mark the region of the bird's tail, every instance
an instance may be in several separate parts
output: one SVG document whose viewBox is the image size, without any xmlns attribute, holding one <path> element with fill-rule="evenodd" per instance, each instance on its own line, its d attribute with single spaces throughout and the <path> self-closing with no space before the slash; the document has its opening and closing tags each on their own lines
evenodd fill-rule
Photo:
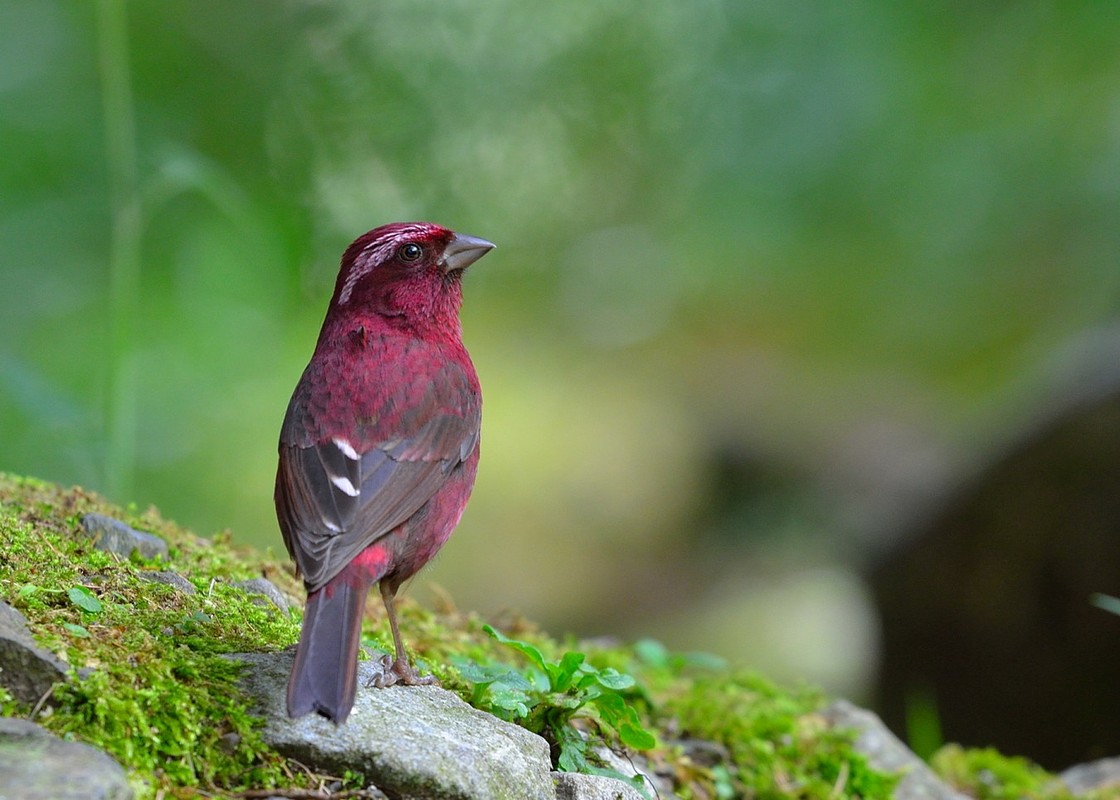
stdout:
<svg viewBox="0 0 1120 800">
<path fill-rule="evenodd" d="M 300 639 L 288 685 L 287 704 L 289 716 L 295 718 L 314 711 L 339 724 L 345 722 L 353 706 L 356 690 L 357 656 L 365 602 L 373 580 L 355 579 L 354 575 L 339 575 L 325 586 L 308 596 Z"/>
</svg>

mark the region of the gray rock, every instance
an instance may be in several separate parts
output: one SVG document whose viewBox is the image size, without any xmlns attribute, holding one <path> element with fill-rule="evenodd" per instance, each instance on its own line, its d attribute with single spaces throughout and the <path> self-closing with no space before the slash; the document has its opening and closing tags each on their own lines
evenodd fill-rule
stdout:
<svg viewBox="0 0 1120 800">
<path fill-rule="evenodd" d="M 66 680 L 67 665 L 52 654 L 36 644 L 27 627 L 27 620 L 20 612 L 5 603 L 0 602 L 0 683 L 17 699 L 25 703 L 34 704 L 47 694 L 55 683 Z"/>
<path fill-rule="evenodd" d="M 616 779 L 600 776 L 557 772 L 553 774 L 555 780 L 557 800 L 647 800 L 630 785 Z"/>
<path fill-rule="evenodd" d="M 469 706 L 452 693 L 432 686 L 368 688 L 363 684 L 375 670 L 375 661 L 369 660 L 359 663 L 359 687 L 354 708 L 346 724 L 338 726 L 314 714 L 292 721 L 285 713 L 285 688 L 292 661 L 292 651 L 270 654 L 243 654 L 234 657 L 248 664 L 242 678 L 243 687 L 258 700 L 259 712 L 265 716 L 264 738 L 274 749 L 309 766 L 338 774 L 348 769 L 363 773 L 366 779 L 399 800 L 555 800 L 548 744 L 541 738 Z"/>
<path fill-rule="evenodd" d="M 120 520 L 96 513 L 88 513 L 82 517 L 82 531 L 92 539 L 96 548 L 128 558 L 135 550 L 145 559 L 168 558 L 168 547 L 165 541 L 154 535 L 135 530 Z"/>
<path fill-rule="evenodd" d="M 259 596 L 276 607 L 286 615 L 289 610 L 289 605 L 283 593 L 270 581 L 264 578 L 256 578 L 244 581 L 234 582 L 230 584 L 241 589 L 247 593 Z"/>
<path fill-rule="evenodd" d="M 677 795 L 672 792 L 672 782 L 657 773 L 640 753 L 620 754 L 603 745 L 597 745 L 592 748 L 592 752 L 602 765 L 614 770 L 629 779 L 640 777 L 647 792 L 655 796 L 660 800 L 677 800 Z"/>
<path fill-rule="evenodd" d="M 196 587 L 188 580 L 178 573 L 167 571 L 146 571 L 139 573 L 141 578 L 147 581 L 167 585 L 185 594 L 192 595 L 196 594 Z"/>
<path fill-rule="evenodd" d="M 940 780 L 933 771 L 895 736 L 874 713 L 857 707 L 845 700 L 836 700 L 821 713 L 834 728 L 852 729 L 858 732 L 855 748 L 867 756 L 869 763 L 875 768 L 886 773 L 902 773 L 902 777 L 894 792 L 894 800 L 970 800 L 967 796 L 957 792 Z"/>
<path fill-rule="evenodd" d="M 57 738 L 36 724 L 20 719 L 0 718 L 0 800 L 131 800 L 133 794 L 124 769 L 106 754 L 90 746 Z"/>
<path fill-rule="evenodd" d="M 1086 794 L 1091 791 L 1112 788 L 1120 789 L 1120 757 L 1112 757 L 1078 765 L 1067 769 L 1059 775 L 1059 779 L 1068 789 L 1072 794 L 1079 795 Z"/>
</svg>

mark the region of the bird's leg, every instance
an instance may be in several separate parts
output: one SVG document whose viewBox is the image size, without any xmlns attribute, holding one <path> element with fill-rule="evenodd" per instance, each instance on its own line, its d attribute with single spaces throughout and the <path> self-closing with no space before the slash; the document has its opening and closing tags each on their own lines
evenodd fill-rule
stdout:
<svg viewBox="0 0 1120 800">
<path fill-rule="evenodd" d="M 406 685 L 439 685 L 438 680 L 432 675 L 421 676 L 410 664 L 400 634 L 395 611 L 395 587 L 390 586 L 387 581 L 381 581 L 379 588 L 389 621 L 395 649 L 395 658 L 387 654 L 381 658 L 381 672 L 375 675 L 370 682 L 374 687 L 383 688 L 400 683 Z"/>
</svg>

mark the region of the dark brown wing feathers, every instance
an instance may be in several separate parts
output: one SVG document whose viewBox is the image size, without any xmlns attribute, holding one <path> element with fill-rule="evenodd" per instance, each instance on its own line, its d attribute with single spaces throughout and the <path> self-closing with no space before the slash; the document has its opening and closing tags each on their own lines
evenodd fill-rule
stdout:
<svg viewBox="0 0 1120 800">
<path fill-rule="evenodd" d="M 276 495 L 283 538 L 310 592 L 323 586 L 364 548 L 411 517 L 439 488 L 454 467 L 468 458 L 477 446 L 480 422 L 480 398 L 472 378 L 462 366 L 446 360 L 426 376 L 419 393 L 413 380 L 404 387 L 422 395 L 417 398 L 383 397 L 379 407 L 318 411 L 296 401 L 303 383 L 322 381 L 325 377 L 305 374 L 290 406 L 281 433 Z M 331 424 L 330 417 L 335 414 L 352 421 L 349 427 Z M 316 419 L 317 412 L 328 419 Z"/>
</svg>

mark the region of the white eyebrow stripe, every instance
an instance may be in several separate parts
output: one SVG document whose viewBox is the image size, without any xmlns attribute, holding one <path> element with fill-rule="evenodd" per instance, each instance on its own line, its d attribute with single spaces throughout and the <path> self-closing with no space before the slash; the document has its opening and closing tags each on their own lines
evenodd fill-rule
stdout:
<svg viewBox="0 0 1120 800">
<path fill-rule="evenodd" d="M 429 228 L 425 223 L 405 226 L 371 242 L 356 258 L 339 294 L 339 304 L 344 305 L 348 302 L 353 291 L 358 282 L 367 275 L 379 264 L 387 260 L 399 245 L 410 238 L 422 236 L 428 232 Z"/>
<path fill-rule="evenodd" d="M 358 282 L 373 270 L 376 264 L 383 260 L 392 251 L 393 241 L 373 243 L 366 248 L 356 259 L 339 295 L 339 305 L 345 305 L 349 300 L 350 296 Z"/>
<path fill-rule="evenodd" d="M 332 476 L 331 479 L 332 484 L 340 490 L 351 497 L 355 497 L 359 495 L 359 491 L 347 477 L 343 476 Z"/>
<path fill-rule="evenodd" d="M 335 446 L 339 449 L 346 458 L 356 461 L 360 459 L 359 455 L 351 444 L 347 440 L 340 438 L 333 438 L 332 441 Z"/>
</svg>

